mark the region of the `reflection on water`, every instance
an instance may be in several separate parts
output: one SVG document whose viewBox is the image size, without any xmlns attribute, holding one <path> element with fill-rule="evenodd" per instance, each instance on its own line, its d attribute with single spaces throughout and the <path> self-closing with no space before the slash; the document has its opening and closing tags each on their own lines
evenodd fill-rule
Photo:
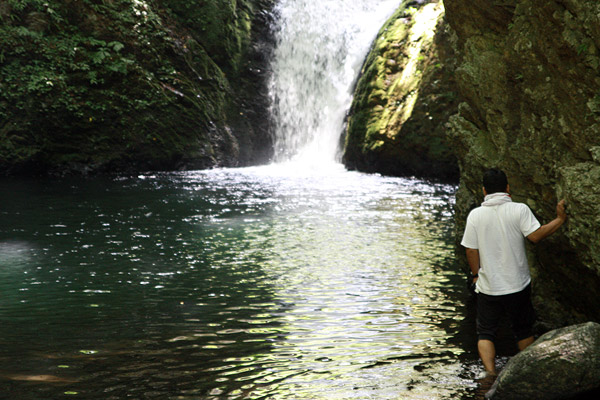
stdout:
<svg viewBox="0 0 600 400">
<path fill-rule="evenodd" d="M 3 203 L 0 212 L 0 386 L 6 395 L 21 399 L 72 397 L 86 398 L 269 399 L 417 399 L 474 398 L 475 355 L 471 353 L 472 338 L 463 338 L 466 299 L 462 278 L 452 265 L 452 186 L 347 172 L 337 165 L 333 170 L 301 172 L 293 166 L 281 166 L 149 175 L 109 180 L 33 182 L 0 181 Z"/>
</svg>

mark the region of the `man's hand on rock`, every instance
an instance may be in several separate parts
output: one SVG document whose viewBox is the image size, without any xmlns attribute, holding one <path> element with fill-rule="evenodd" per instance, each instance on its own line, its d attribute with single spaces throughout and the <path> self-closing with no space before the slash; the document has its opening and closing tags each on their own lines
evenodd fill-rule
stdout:
<svg viewBox="0 0 600 400">
<path fill-rule="evenodd" d="M 559 201 L 556 207 L 557 218 L 562 219 L 560 220 L 565 221 L 567 219 L 566 208 L 566 203 L 564 199 L 563 199 Z"/>
</svg>

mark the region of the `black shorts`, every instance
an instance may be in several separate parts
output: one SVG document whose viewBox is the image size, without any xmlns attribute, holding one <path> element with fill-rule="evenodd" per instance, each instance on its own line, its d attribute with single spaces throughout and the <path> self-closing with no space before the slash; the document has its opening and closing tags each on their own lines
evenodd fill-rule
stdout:
<svg viewBox="0 0 600 400">
<path fill-rule="evenodd" d="M 502 314 L 506 312 L 511 322 L 513 331 L 517 341 L 533 336 L 533 326 L 536 317 L 531 300 L 531 283 L 526 288 L 519 292 L 505 295 L 496 296 L 488 295 L 481 293 L 477 293 L 477 332 L 479 340 L 484 339 L 494 341 Z"/>
</svg>

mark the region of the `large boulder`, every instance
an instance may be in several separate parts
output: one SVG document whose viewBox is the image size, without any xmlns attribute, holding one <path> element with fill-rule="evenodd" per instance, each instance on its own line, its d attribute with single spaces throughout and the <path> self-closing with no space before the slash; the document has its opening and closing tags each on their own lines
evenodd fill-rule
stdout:
<svg viewBox="0 0 600 400">
<path fill-rule="evenodd" d="M 575 398 L 582 393 L 600 389 L 600 323 L 588 322 L 551 331 L 543 335 L 532 345 L 512 358 L 503 369 L 491 389 L 486 395 L 486 399 L 499 400 L 528 400 L 535 399 L 546 400 Z"/>
<path fill-rule="evenodd" d="M 376 172 L 388 175 L 429 177 L 456 181 L 459 175 L 456 160 L 445 138 L 448 118 L 457 111 L 458 98 L 453 77 L 455 64 L 452 52 L 451 35 L 444 17 L 443 2 L 439 1 L 404 1 L 380 31 L 362 69 L 354 95 L 353 103 L 349 112 L 343 161 L 348 168 L 368 172 Z"/>
</svg>

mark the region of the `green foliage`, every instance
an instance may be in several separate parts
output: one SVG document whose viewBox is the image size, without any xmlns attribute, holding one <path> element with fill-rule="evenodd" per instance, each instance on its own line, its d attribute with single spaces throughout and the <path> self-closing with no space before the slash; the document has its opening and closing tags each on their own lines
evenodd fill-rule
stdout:
<svg viewBox="0 0 600 400">
<path fill-rule="evenodd" d="M 584 53 L 587 53 L 589 47 L 587 43 L 581 43 L 577 48 L 577 54 L 580 55 Z"/>
<path fill-rule="evenodd" d="M 228 98 L 228 81 L 213 59 L 222 59 L 224 67 L 230 70 L 240 57 L 242 44 L 249 37 L 249 26 L 240 22 L 247 14 L 247 1 L 215 1 L 169 0 L 160 2 L 149 0 L 72 1 L 62 0 L 6 0 L 7 6 L 0 11 L 0 172 L 9 166 L 33 162 L 55 164 L 71 162 L 105 164 L 125 157 L 155 159 L 170 159 L 189 150 L 189 146 L 204 147 L 201 132 L 222 122 Z M 206 52 L 207 47 L 220 54 L 214 56 Z M 219 47 L 223 43 L 229 46 L 225 52 Z"/>
</svg>

